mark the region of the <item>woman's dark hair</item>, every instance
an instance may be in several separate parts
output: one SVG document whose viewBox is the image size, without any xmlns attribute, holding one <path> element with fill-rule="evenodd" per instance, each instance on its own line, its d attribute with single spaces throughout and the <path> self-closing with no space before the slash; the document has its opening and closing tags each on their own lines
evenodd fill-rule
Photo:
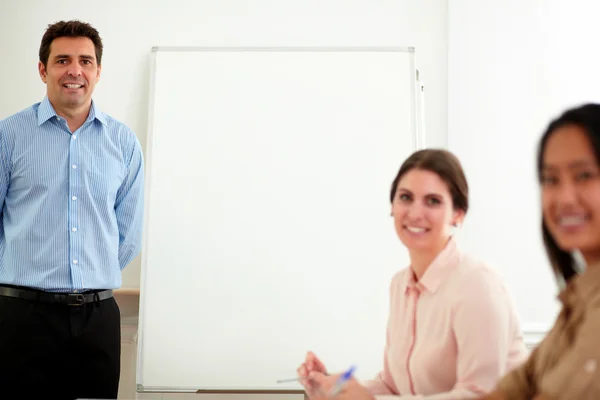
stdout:
<svg viewBox="0 0 600 400">
<path fill-rule="evenodd" d="M 457 157 L 449 151 L 440 149 L 426 149 L 417 151 L 407 158 L 400 168 L 391 186 L 390 195 L 390 203 L 394 200 L 399 182 L 404 175 L 411 170 L 416 169 L 431 171 L 436 174 L 447 184 L 452 198 L 453 206 L 454 210 L 461 210 L 467 213 L 468 209 L 468 184 L 461 164 Z"/>
<path fill-rule="evenodd" d="M 537 158 L 537 170 L 538 180 L 540 184 L 542 183 L 544 162 L 544 153 L 547 142 L 551 135 L 559 128 L 569 125 L 574 125 L 579 127 L 585 131 L 591 143 L 597 160 L 600 161 L 600 104 L 586 104 L 578 107 L 566 110 L 562 115 L 552 121 L 547 128 L 542 137 L 539 144 Z M 546 252 L 554 272 L 559 279 L 563 279 L 566 282 L 577 273 L 576 262 L 571 253 L 563 250 L 559 247 L 547 228 L 543 216 L 542 219 L 542 230 L 543 240 Z"/>
</svg>

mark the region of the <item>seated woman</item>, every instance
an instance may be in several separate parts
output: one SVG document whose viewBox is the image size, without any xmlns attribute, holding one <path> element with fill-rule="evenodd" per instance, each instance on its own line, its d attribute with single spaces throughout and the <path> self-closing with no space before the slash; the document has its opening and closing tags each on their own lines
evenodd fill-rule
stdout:
<svg viewBox="0 0 600 400">
<path fill-rule="evenodd" d="M 600 399 L 600 104 L 589 104 L 567 111 L 550 124 L 541 140 L 538 155 L 538 174 L 542 196 L 542 231 L 547 254 L 562 291 L 558 297 L 563 306 L 554 326 L 524 364 L 510 373 L 500 381 L 495 392 L 483 398 L 487 400 Z M 578 265 L 576 254 L 583 256 L 585 266 Z"/>
<path fill-rule="evenodd" d="M 427 149 L 414 153 L 404 162 L 392 184 L 390 194 L 391 210 L 398 238 L 407 247 L 410 257 L 410 267 L 402 270 L 393 277 L 390 289 L 390 310 L 383 361 L 383 369 L 375 379 L 360 384 L 353 379 L 336 398 L 343 399 L 372 399 L 376 394 L 391 399 L 447 399 L 474 398 L 492 390 L 500 377 L 524 361 L 528 354 L 524 345 L 519 323 L 514 306 L 499 276 L 487 265 L 461 252 L 452 234 L 453 228 L 461 224 L 468 210 L 468 185 L 460 163 L 454 155 L 444 150 Z M 310 351 L 297 371 L 309 396 L 314 398 L 325 397 L 338 376 L 328 376 L 325 365 Z"/>
</svg>

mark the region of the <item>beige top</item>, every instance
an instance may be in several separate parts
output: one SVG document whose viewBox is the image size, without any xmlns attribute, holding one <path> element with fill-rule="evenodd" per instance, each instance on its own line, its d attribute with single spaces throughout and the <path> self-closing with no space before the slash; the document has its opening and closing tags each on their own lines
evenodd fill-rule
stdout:
<svg viewBox="0 0 600 400">
<path fill-rule="evenodd" d="M 554 326 L 524 364 L 507 375 L 498 383 L 498 388 L 507 399 L 528 400 L 539 394 L 543 394 L 555 400 L 572 399 L 600 399 L 600 264 L 587 269 L 584 273 L 571 279 L 564 290 L 558 296 L 563 305 Z"/>
</svg>

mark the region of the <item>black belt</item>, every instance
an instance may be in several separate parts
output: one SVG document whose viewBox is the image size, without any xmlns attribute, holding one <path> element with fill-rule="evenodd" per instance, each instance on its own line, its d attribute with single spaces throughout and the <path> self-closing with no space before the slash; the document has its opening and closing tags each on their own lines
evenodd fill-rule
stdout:
<svg viewBox="0 0 600 400">
<path fill-rule="evenodd" d="M 105 290 L 82 293 L 53 293 L 47 292 L 10 287 L 0 286 L 0 296 L 10 297 L 28 300 L 35 300 L 50 303 L 54 303 L 63 304 L 71 306 L 81 306 L 85 304 L 108 299 L 113 297 L 113 291 L 109 289 Z"/>
</svg>

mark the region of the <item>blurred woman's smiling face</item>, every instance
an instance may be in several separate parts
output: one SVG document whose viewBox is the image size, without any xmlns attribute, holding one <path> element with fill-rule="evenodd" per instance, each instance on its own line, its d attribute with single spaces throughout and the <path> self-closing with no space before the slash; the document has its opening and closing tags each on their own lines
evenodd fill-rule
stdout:
<svg viewBox="0 0 600 400">
<path fill-rule="evenodd" d="M 556 129 L 549 137 L 544 149 L 542 171 L 542 208 L 544 221 L 550 233 L 560 248 L 565 251 L 580 250 L 589 265 L 600 262 L 600 170 L 597 159 L 588 135 L 580 126 L 570 124 Z"/>
</svg>

